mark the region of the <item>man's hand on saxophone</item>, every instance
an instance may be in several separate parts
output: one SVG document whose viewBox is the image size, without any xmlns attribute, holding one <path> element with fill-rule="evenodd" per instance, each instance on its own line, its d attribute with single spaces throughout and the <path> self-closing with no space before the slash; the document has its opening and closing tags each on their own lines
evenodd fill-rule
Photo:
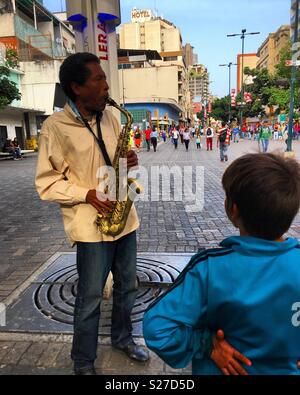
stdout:
<svg viewBox="0 0 300 395">
<path fill-rule="evenodd" d="M 138 158 L 136 154 L 133 150 L 129 150 L 127 154 L 127 165 L 128 169 L 132 169 L 134 167 L 138 166 Z"/>
<path fill-rule="evenodd" d="M 95 190 L 90 190 L 87 194 L 86 199 L 86 203 L 90 204 L 95 208 L 96 208 L 99 213 L 104 217 L 106 217 L 108 213 L 110 213 L 114 210 L 115 202 L 107 200 L 105 201 L 101 201 L 97 198 L 97 194 L 99 194 L 100 193 Z"/>
</svg>

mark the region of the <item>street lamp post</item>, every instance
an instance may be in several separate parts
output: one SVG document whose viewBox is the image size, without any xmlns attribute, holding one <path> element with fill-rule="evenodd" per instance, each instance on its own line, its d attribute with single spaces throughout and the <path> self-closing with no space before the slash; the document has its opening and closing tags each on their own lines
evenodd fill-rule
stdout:
<svg viewBox="0 0 300 395">
<path fill-rule="evenodd" d="M 294 106 L 294 96 L 295 88 L 297 73 L 297 66 L 293 64 L 292 68 L 291 77 L 291 85 L 290 102 L 289 119 L 288 130 L 287 151 L 290 152 L 292 151 L 292 146 L 293 128 Z M 297 0 L 296 3 L 295 28 L 293 40 L 293 52 L 298 49 L 298 47 L 294 49 L 294 46 L 296 46 L 298 40 L 299 14 L 299 0 Z"/>
<path fill-rule="evenodd" d="M 244 97 L 243 99 L 244 93 L 244 44 L 245 36 L 248 35 L 255 35 L 260 34 L 260 32 L 256 32 L 246 33 L 247 30 L 246 29 L 242 29 L 241 33 L 233 34 L 228 34 L 227 37 L 233 37 L 237 36 L 241 37 L 242 41 L 242 64 L 241 83 L 241 98 L 240 117 L 240 127 L 242 127 L 243 115 L 243 103 Z"/>
<path fill-rule="evenodd" d="M 218 66 L 222 67 L 226 67 L 224 66 L 228 67 L 229 71 L 229 98 L 230 100 L 231 90 L 231 67 L 238 64 L 234 63 L 231 62 L 227 64 L 221 64 Z M 229 116 L 228 121 L 230 124 L 231 116 L 231 99 L 229 102 Z"/>
</svg>

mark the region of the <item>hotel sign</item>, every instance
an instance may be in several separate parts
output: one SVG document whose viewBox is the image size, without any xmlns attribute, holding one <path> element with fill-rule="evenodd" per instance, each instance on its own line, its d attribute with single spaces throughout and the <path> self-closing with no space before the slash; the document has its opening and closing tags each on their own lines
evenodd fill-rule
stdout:
<svg viewBox="0 0 300 395">
<path fill-rule="evenodd" d="M 153 16 L 151 10 L 141 10 L 133 9 L 131 13 L 131 20 L 134 24 L 134 22 L 142 23 L 151 20 Z"/>
</svg>

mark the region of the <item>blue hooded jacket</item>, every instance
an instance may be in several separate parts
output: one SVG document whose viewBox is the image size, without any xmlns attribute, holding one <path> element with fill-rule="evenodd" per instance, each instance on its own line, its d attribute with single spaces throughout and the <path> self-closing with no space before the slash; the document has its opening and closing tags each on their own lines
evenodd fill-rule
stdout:
<svg viewBox="0 0 300 395">
<path fill-rule="evenodd" d="M 252 237 L 239 237 L 227 238 L 220 244 L 222 248 L 207 250 L 195 255 L 170 289 L 151 304 L 145 314 L 143 325 L 146 344 L 169 365 L 175 368 L 183 368 L 192 361 L 193 374 L 222 374 L 210 358 L 211 335 L 221 328 L 224 332 L 226 340 L 234 347 L 252 361 L 252 367 L 245 367 L 249 374 L 279 375 L 300 374 L 297 363 L 300 358 L 300 247 L 296 239 L 288 238 L 282 243 L 269 241 Z"/>
</svg>

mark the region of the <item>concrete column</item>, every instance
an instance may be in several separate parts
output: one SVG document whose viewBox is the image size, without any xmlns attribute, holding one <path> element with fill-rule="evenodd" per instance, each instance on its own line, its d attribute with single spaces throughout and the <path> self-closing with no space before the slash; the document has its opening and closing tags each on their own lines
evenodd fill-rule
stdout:
<svg viewBox="0 0 300 395">
<path fill-rule="evenodd" d="M 110 95 L 116 101 L 120 103 L 119 90 L 118 64 L 116 27 L 120 22 L 120 0 L 67 0 L 67 8 L 68 20 L 73 23 L 75 30 L 76 52 L 89 52 L 93 53 L 99 57 L 103 69 L 106 75 L 108 83 L 110 87 Z M 119 113 L 113 110 L 114 114 L 119 118 Z"/>
</svg>

